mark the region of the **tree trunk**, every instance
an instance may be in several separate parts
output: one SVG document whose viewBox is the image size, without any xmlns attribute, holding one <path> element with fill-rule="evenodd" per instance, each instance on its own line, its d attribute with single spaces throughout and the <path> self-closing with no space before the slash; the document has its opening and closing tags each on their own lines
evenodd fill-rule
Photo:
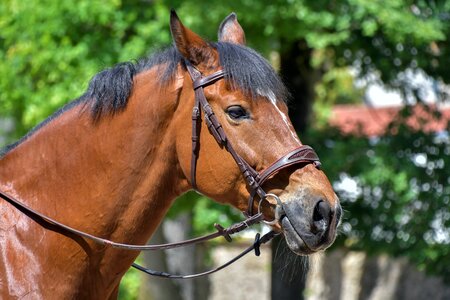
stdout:
<svg viewBox="0 0 450 300">
<path fill-rule="evenodd" d="M 179 286 L 175 284 L 175 280 L 153 277 L 143 273 L 141 274 L 141 284 L 139 292 L 139 299 L 146 300 L 148 299 L 155 300 L 165 299 L 182 300 L 181 292 Z M 165 251 L 143 251 L 141 255 L 143 259 L 143 265 L 151 269 L 156 270 L 167 271 L 168 267 L 166 262 L 167 256 Z M 166 242 L 163 231 L 163 222 L 154 233 L 148 244 L 162 244 Z"/>
<path fill-rule="evenodd" d="M 302 256 L 298 256 L 290 251 L 283 237 L 277 236 L 272 243 L 272 268 L 271 279 L 272 283 L 271 292 L 271 299 L 276 300 L 303 300 L 304 298 L 303 292 L 306 285 L 306 281 L 309 265 L 308 257 Z"/>
<path fill-rule="evenodd" d="M 207 269 L 205 258 L 206 252 L 205 245 L 199 244 L 175 249 L 167 250 L 168 267 L 170 271 L 176 274 L 194 274 Z M 191 238 L 192 228 L 192 215 L 191 211 L 186 213 L 181 213 L 173 220 L 165 220 L 164 232 L 167 242 L 177 242 Z M 209 291 L 209 280 L 207 276 L 188 280 L 179 280 L 175 283 L 180 287 L 182 298 L 184 300 L 204 300 L 208 299 Z M 171 298 L 161 298 L 164 299 L 173 299 Z"/>
<path fill-rule="evenodd" d="M 282 42 L 282 48 L 280 52 L 280 73 L 291 94 L 291 98 L 289 102 L 289 115 L 294 127 L 297 132 L 305 132 L 311 116 L 312 106 L 315 93 L 314 89 L 316 84 L 320 77 L 320 72 L 311 65 L 313 51 L 304 40 L 292 42 Z M 308 257 L 299 257 L 289 250 L 283 237 L 279 237 L 272 242 L 272 275 L 271 273 L 272 285 L 271 296 L 273 300 L 293 300 L 304 299 L 303 292 L 305 287 L 309 264 Z"/>
<path fill-rule="evenodd" d="M 203 277 L 187 280 L 180 280 L 162 279 L 155 277 L 148 276 L 144 274 L 141 281 L 139 299 L 163 300 L 167 299 L 174 300 L 204 300 L 208 299 L 210 288 L 208 277 Z M 147 266 L 151 269 L 165 271 L 175 274 L 193 274 L 207 269 L 205 258 L 207 251 L 205 245 L 200 244 L 198 245 L 162 251 L 151 251 L 143 252 L 142 256 L 144 260 L 143 265 Z M 192 217 L 190 213 L 180 213 L 174 220 L 168 219 L 163 222 L 150 240 L 149 244 L 161 244 L 181 241 L 189 238 L 192 230 Z"/>
<path fill-rule="evenodd" d="M 320 77 L 320 72 L 312 67 L 312 57 L 313 51 L 304 40 L 287 43 L 282 43 L 282 48 L 280 52 L 280 73 L 292 96 L 289 103 L 289 115 L 294 127 L 297 132 L 304 132 L 309 122 L 311 115 L 312 105 L 315 95 L 314 88 Z"/>
</svg>

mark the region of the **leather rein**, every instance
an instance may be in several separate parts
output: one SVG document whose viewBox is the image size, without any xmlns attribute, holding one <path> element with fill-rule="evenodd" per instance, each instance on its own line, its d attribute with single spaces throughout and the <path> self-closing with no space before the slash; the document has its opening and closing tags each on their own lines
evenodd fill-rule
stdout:
<svg viewBox="0 0 450 300">
<path fill-rule="evenodd" d="M 192 114 L 192 147 L 191 170 L 191 184 L 193 188 L 197 189 L 196 178 L 196 168 L 199 152 L 199 142 L 201 113 L 203 109 L 205 121 L 209 130 L 219 145 L 223 147 L 230 153 L 237 164 L 250 190 L 247 212 L 243 212 L 247 219 L 225 228 L 218 224 L 213 225 L 217 231 L 207 235 L 178 242 L 155 245 L 135 245 L 116 242 L 93 235 L 74 228 L 57 221 L 31 208 L 16 198 L 0 190 L 0 197 L 34 220 L 45 222 L 64 232 L 88 239 L 98 244 L 114 248 L 128 250 L 145 251 L 169 249 L 181 247 L 207 241 L 222 236 L 229 242 L 233 241 L 231 235 L 238 233 L 255 224 L 263 222 L 270 225 L 276 224 L 284 214 L 282 202 L 277 195 L 265 192 L 262 187 L 263 183 L 274 174 L 287 167 L 297 164 L 307 164 L 312 163 L 320 169 L 320 162 L 318 156 L 310 146 L 303 145 L 291 151 L 260 172 L 251 167 L 234 149 L 228 139 L 220 123 L 215 115 L 204 94 L 204 87 L 208 86 L 225 77 L 223 69 L 205 77 L 186 61 L 186 67 L 191 77 L 195 94 L 195 102 Z M 256 255 L 260 256 L 260 246 L 266 243 L 279 234 L 273 230 L 264 235 L 256 234 L 254 243 L 235 257 L 224 264 L 211 270 L 191 275 L 177 275 L 151 270 L 134 263 L 133 267 L 152 276 L 177 279 L 190 279 L 214 273 L 230 265 L 248 253 L 254 250 Z M 269 198 L 276 199 L 275 218 L 271 221 L 265 221 L 261 209 L 261 203 Z M 256 194 L 260 199 L 257 205 L 257 213 L 253 214 Z"/>
</svg>

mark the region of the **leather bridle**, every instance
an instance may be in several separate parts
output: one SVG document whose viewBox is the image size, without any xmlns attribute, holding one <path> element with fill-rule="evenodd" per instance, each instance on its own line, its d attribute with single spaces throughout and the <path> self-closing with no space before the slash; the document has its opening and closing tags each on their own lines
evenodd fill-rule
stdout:
<svg viewBox="0 0 450 300">
<path fill-rule="evenodd" d="M 254 200 L 257 194 L 260 199 L 259 208 L 262 201 L 270 197 L 275 198 L 277 203 L 276 208 L 279 212 L 283 205 L 277 195 L 266 193 L 262 187 L 266 180 L 281 170 L 296 164 L 307 164 L 312 163 L 318 168 L 320 168 L 320 161 L 316 153 L 310 146 L 302 145 L 294 149 L 282 157 L 260 172 L 257 171 L 246 162 L 234 149 L 227 137 L 222 126 L 218 120 L 206 98 L 204 92 L 204 88 L 225 77 L 225 73 L 222 69 L 208 76 L 202 76 L 201 72 L 186 61 L 186 67 L 190 75 L 193 82 L 193 88 L 195 92 L 195 101 L 192 113 L 192 147 L 191 170 L 191 183 L 194 189 L 197 189 L 196 176 L 196 165 L 199 153 L 199 143 L 201 111 L 204 110 L 204 119 L 209 130 L 219 145 L 225 148 L 232 156 L 240 170 L 250 190 L 246 215 L 252 217 L 255 204 Z M 278 221 L 276 217 L 274 221 L 268 222 L 272 225 Z"/>
<path fill-rule="evenodd" d="M 319 169 L 320 163 L 318 156 L 310 146 L 303 145 L 294 149 L 263 170 L 259 172 L 252 167 L 235 151 L 207 100 L 204 93 L 204 88 L 225 77 L 225 72 L 221 70 L 207 76 L 203 75 L 187 62 L 185 64 L 193 82 L 193 88 L 195 92 L 195 102 L 192 115 L 192 147 L 191 170 L 191 182 L 193 189 L 197 188 L 196 175 L 196 166 L 199 155 L 199 143 L 201 110 L 203 110 L 205 121 L 210 132 L 214 137 L 218 144 L 222 146 L 230 153 L 237 164 L 250 190 L 250 194 L 248 202 L 248 208 L 245 213 L 246 219 L 227 228 L 214 224 L 218 232 L 180 242 L 157 245 L 135 245 L 119 243 L 81 231 L 57 221 L 29 207 L 16 198 L 0 190 L 0 197 L 34 220 L 40 222 L 45 222 L 52 225 L 60 231 L 88 239 L 98 244 L 120 249 L 142 251 L 167 249 L 181 247 L 206 241 L 222 236 L 231 243 L 231 235 L 238 233 L 257 223 L 264 222 L 270 225 L 276 224 L 283 215 L 283 204 L 277 195 L 265 192 L 262 186 L 269 178 L 281 170 L 293 165 L 313 163 Z M 201 273 L 189 275 L 175 275 L 163 272 L 154 271 L 133 263 L 133 267 L 150 275 L 164 278 L 185 279 L 207 275 L 218 271 L 228 266 L 253 250 L 258 257 L 260 253 L 260 246 L 266 243 L 279 234 L 274 231 L 270 231 L 261 237 L 259 233 L 256 235 L 254 243 L 230 261 L 214 269 Z M 261 203 L 270 197 L 276 199 L 275 218 L 271 221 L 264 220 L 261 210 Z M 254 215 L 255 198 L 257 194 L 260 200 L 257 205 L 258 211 Z"/>
</svg>

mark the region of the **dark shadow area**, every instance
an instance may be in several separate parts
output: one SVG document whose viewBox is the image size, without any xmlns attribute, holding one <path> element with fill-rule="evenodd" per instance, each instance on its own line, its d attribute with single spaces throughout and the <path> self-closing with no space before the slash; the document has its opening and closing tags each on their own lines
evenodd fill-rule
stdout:
<svg viewBox="0 0 450 300">
<path fill-rule="evenodd" d="M 377 284 L 377 280 L 380 275 L 380 270 L 376 258 L 370 257 L 365 259 L 362 269 L 363 269 L 360 284 L 361 287 L 360 292 L 358 299 L 363 300 L 369 298 Z"/>
<path fill-rule="evenodd" d="M 303 292 L 305 288 L 307 275 L 309 268 L 309 257 L 299 256 L 293 253 L 288 247 L 283 236 L 277 236 L 272 242 L 272 269 L 271 278 L 272 284 L 271 299 L 275 300 L 303 300 L 304 298 Z"/>
</svg>

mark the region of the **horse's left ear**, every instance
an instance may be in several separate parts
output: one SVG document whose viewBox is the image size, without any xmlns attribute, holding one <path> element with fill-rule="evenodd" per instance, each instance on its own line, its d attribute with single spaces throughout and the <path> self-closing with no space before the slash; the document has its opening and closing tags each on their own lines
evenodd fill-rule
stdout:
<svg viewBox="0 0 450 300">
<path fill-rule="evenodd" d="M 242 45 L 246 44 L 245 34 L 241 26 L 237 20 L 237 15 L 233 12 L 223 20 L 219 28 L 218 35 L 218 40 L 224 42 L 228 42 Z"/>
<path fill-rule="evenodd" d="M 193 65 L 198 66 L 202 64 L 208 64 L 210 60 L 214 57 L 214 51 L 212 47 L 204 40 L 198 35 L 182 24 L 175 11 L 172 9 L 170 17 L 170 26 L 172 37 L 174 41 L 175 46 L 184 58 L 190 61 Z"/>
</svg>

